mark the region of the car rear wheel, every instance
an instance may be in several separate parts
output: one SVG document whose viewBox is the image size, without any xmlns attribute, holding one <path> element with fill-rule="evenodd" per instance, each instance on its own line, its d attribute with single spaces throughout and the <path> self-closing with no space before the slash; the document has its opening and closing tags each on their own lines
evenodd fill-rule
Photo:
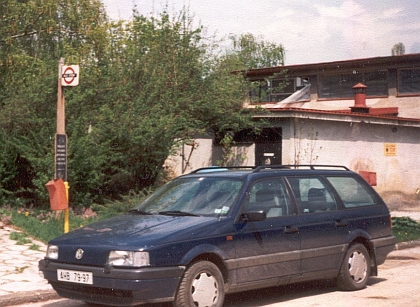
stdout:
<svg viewBox="0 0 420 307">
<path fill-rule="evenodd" d="M 365 287 L 371 273 L 370 257 L 368 252 L 365 246 L 359 243 L 351 245 L 347 251 L 346 255 L 343 262 L 338 278 L 338 286 L 342 289 L 347 291 L 351 291 L 363 289 Z"/>
<path fill-rule="evenodd" d="M 217 266 L 210 262 L 206 261 L 199 261 L 187 268 L 181 280 L 174 302 L 174 307 L 222 307 L 224 300 L 223 278 L 221 273 Z"/>
</svg>

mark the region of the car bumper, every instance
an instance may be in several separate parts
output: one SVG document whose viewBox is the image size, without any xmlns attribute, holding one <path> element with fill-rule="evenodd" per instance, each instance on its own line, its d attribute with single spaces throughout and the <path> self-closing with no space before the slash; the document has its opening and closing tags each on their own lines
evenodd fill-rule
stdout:
<svg viewBox="0 0 420 307">
<path fill-rule="evenodd" d="M 55 291 L 61 296 L 68 298 L 90 302 L 118 306 L 133 306 L 137 304 L 169 301 L 173 300 L 181 277 L 186 267 L 181 266 L 154 268 L 134 268 L 130 269 L 124 268 L 84 266 L 58 263 L 44 259 L 39 262 L 39 269 L 52 286 Z M 57 279 L 57 269 L 91 272 L 93 276 L 93 284 L 90 285 L 77 283 L 64 282 Z"/>
<path fill-rule="evenodd" d="M 396 238 L 393 236 L 377 239 L 372 240 L 373 245 L 375 252 L 376 260 L 376 264 L 379 265 L 383 264 L 388 254 L 394 250 L 396 245 Z"/>
</svg>

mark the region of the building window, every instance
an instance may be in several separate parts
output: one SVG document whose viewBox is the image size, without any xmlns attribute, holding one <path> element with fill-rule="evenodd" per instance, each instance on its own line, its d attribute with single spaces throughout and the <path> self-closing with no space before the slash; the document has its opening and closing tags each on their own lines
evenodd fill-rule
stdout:
<svg viewBox="0 0 420 307">
<path fill-rule="evenodd" d="M 304 88 L 309 86 L 309 78 L 305 77 L 298 77 L 294 78 L 281 78 L 266 80 L 259 81 L 255 81 L 251 83 L 251 89 L 249 93 L 251 102 L 279 102 L 285 99 L 300 90 Z M 299 99 L 299 101 L 310 100 L 309 91 L 306 95 L 302 95 Z"/>
<path fill-rule="evenodd" d="M 350 99 L 354 97 L 354 90 L 351 88 L 358 83 L 364 83 L 367 87 L 366 92 L 367 96 L 388 96 L 388 91 L 387 70 L 377 70 L 379 71 L 361 72 L 354 71 L 350 73 L 346 73 L 330 75 L 325 75 L 319 76 L 319 97 L 325 99 L 335 99 L 337 98 Z"/>
<path fill-rule="evenodd" d="M 341 74 L 337 75 L 327 75 L 319 77 L 319 97 L 328 99 L 339 98 L 349 98 L 354 96 L 352 86 L 358 83 L 358 78 L 357 74 Z"/>
<path fill-rule="evenodd" d="M 381 71 L 366 72 L 364 75 L 362 83 L 366 85 L 367 86 L 366 93 L 367 96 L 388 96 L 388 74 L 386 70 L 379 70 Z"/>
<path fill-rule="evenodd" d="M 420 68 L 416 68 L 412 69 L 402 69 L 398 71 L 398 93 L 401 94 L 416 94 L 420 93 Z"/>
</svg>

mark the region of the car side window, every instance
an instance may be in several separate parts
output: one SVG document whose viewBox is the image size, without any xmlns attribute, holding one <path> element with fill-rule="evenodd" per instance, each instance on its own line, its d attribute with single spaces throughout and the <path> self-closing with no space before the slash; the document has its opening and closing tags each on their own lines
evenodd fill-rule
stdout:
<svg viewBox="0 0 420 307">
<path fill-rule="evenodd" d="M 337 210 L 337 204 L 330 190 L 327 185 L 325 185 L 322 179 L 317 177 L 291 177 L 287 178 L 295 196 L 299 210 L 299 213 L 309 213 L 329 211 L 333 210 Z"/>
<path fill-rule="evenodd" d="M 373 195 L 368 191 L 364 185 L 363 185 L 353 177 L 326 177 L 335 189 L 342 200 L 345 207 L 348 208 L 376 205 L 378 203 Z"/>
<path fill-rule="evenodd" d="M 257 181 L 252 187 L 249 193 L 247 201 L 244 210 L 249 211 L 253 210 L 259 211 L 261 210 L 265 212 L 268 218 L 272 218 L 277 217 L 291 215 L 292 213 L 290 202 L 288 198 L 283 180 L 281 178 L 271 179 L 265 179 Z"/>
</svg>

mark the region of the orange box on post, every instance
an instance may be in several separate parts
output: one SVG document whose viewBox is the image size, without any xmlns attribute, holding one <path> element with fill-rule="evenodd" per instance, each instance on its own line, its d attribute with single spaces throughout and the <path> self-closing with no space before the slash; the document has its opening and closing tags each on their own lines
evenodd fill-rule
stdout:
<svg viewBox="0 0 420 307">
<path fill-rule="evenodd" d="M 64 181 L 60 178 L 56 180 L 52 180 L 47 183 L 46 186 L 49 192 L 50 200 L 50 204 L 51 210 L 64 210 L 68 208 L 68 202 L 65 185 L 64 186 Z"/>
</svg>

